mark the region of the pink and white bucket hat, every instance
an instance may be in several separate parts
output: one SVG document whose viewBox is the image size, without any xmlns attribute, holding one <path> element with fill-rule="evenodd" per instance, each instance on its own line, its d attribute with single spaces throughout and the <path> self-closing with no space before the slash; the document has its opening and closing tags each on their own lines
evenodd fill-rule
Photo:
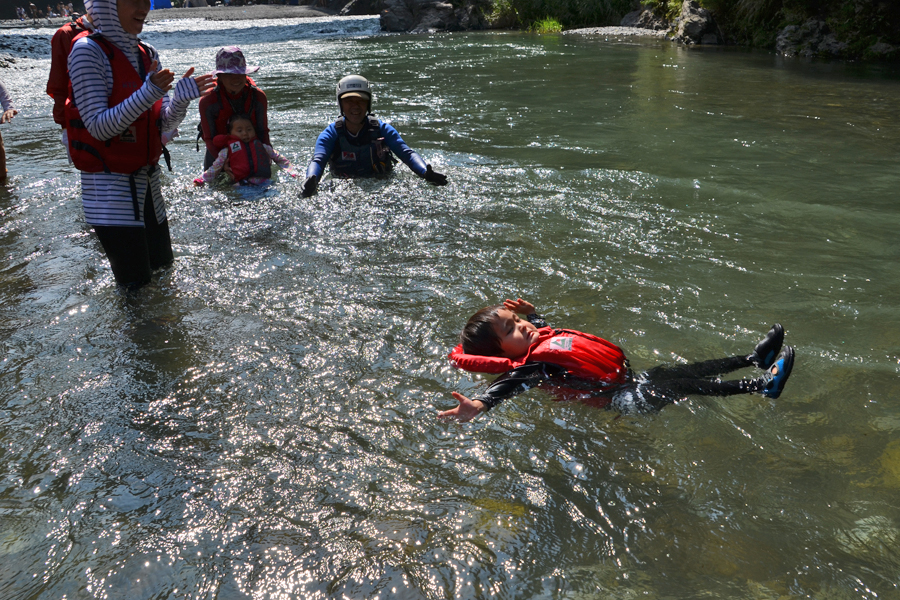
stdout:
<svg viewBox="0 0 900 600">
<path fill-rule="evenodd" d="M 240 48 L 236 46 L 222 47 L 217 53 L 216 58 L 216 67 L 215 74 L 240 74 L 244 75 L 254 73 L 259 70 L 260 66 L 247 66 L 245 58 Z"/>
</svg>

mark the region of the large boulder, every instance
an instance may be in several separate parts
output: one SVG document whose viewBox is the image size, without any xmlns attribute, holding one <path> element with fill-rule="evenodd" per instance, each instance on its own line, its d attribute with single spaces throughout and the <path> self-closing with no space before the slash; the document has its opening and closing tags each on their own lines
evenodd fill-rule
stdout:
<svg viewBox="0 0 900 600">
<path fill-rule="evenodd" d="M 709 11 L 701 7 L 696 0 L 684 0 L 682 7 L 681 15 L 676 21 L 674 29 L 674 41 L 683 43 L 687 45 L 702 44 L 720 44 L 724 42 L 718 27 Z"/>
<path fill-rule="evenodd" d="M 637 10 L 625 15 L 620 23 L 621 27 L 631 27 L 654 30 L 656 31 L 669 29 L 670 25 L 664 18 L 658 16 L 651 10 Z"/>
<path fill-rule="evenodd" d="M 815 19 L 811 19 L 800 25 L 791 25 L 784 28 L 778 35 L 776 41 L 776 51 L 786 56 L 822 57 L 842 57 L 846 52 L 848 47 L 846 43 L 840 42 L 830 30 L 825 22 Z"/>
<path fill-rule="evenodd" d="M 447 2 L 439 0 L 381 0 L 383 6 L 380 21 L 382 30 L 392 32 L 411 32 L 416 33 L 440 31 L 453 31 L 475 29 L 483 29 L 487 27 L 487 21 L 479 5 L 468 4 L 458 8 Z"/>
</svg>

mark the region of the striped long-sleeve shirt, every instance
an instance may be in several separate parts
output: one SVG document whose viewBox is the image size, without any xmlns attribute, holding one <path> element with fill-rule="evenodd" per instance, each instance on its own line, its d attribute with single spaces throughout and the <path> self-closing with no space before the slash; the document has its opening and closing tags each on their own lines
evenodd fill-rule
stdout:
<svg viewBox="0 0 900 600">
<path fill-rule="evenodd" d="M 11 109 L 14 109 L 14 106 L 10 97 L 1 80 L 0 82 L 0 105 L 4 112 Z"/>
<path fill-rule="evenodd" d="M 192 78 L 178 79 L 172 99 L 147 78 L 141 88 L 120 104 L 109 108 L 108 99 L 112 92 L 113 76 L 111 65 L 102 47 L 92 39 L 80 38 L 73 45 L 68 61 L 68 68 L 73 87 L 74 100 L 87 130 L 96 140 L 108 140 L 119 134 L 159 99 L 163 99 L 161 131 L 169 131 L 177 127 L 185 116 L 190 100 L 199 96 L 199 89 Z M 135 173 L 135 179 L 140 218 L 136 220 L 132 197 L 130 173 L 81 173 L 82 185 L 82 200 L 87 223 L 91 225 L 143 227 L 144 204 L 148 186 L 151 192 L 151 202 L 159 223 L 167 218 L 160 190 L 159 169 L 146 166 Z M 156 50 L 148 46 L 153 60 L 159 60 Z"/>
</svg>

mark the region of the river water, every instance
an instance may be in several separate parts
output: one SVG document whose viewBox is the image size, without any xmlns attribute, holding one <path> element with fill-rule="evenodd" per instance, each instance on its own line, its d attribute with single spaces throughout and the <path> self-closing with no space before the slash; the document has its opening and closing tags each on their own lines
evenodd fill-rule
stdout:
<svg viewBox="0 0 900 600">
<path fill-rule="evenodd" d="M 304 168 L 318 132 L 336 115 L 332 86 L 344 73 L 361 72 L 376 85 L 375 110 L 452 183 L 443 189 L 426 185 L 401 166 L 390 180 L 324 181 L 317 197 L 301 199 L 298 183 L 285 177 L 266 191 L 192 188 L 202 159 L 194 149 L 195 110 L 183 123 L 165 186 L 177 263 L 134 297 L 121 295 L 81 213 L 77 174 L 66 163 L 43 90 L 49 59 L 26 57 L 0 73 L 22 113 L 3 129 L 12 179 L 1 191 L 0 325 L 5 349 L 0 376 L 0 588 L 8 599 L 329 598 L 900 598 L 900 306 L 898 71 L 883 67 L 798 61 L 741 50 L 685 49 L 659 40 L 493 32 L 404 36 L 379 35 L 375 19 L 315 19 L 256 23 L 159 22 L 148 25 L 144 38 L 159 48 L 166 67 L 211 66 L 217 46 L 237 43 L 261 69 L 256 79 L 269 95 L 273 145 Z M 466 318 L 483 305 L 519 296 L 532 300 L 553 324 L 597 333 L 623 346 L 635 369 L 749 352 L 773 322 L 783 322 L 798 358 L 781 399 L 691 397 L 654 415 L 621 416 L 531 390 L 468 424 L 440 422 L 435 414 L 454 405 L 449 392 L 477 393 L 489 380 L 453 369 L 445 358 Z"/>
</svg>

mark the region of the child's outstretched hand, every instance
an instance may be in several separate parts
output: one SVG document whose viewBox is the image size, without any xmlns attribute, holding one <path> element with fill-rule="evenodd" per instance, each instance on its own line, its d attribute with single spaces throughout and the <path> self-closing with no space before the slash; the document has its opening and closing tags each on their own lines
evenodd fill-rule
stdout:
<svg viewBox="0 0 900 600">
<path fill-rule="evenodd" d="M 515 301 L 507 299 L 502 303 L 506 309 L 518 314 L 528 315 L 536 312 L 534 305 L 520 298 Z"/>
<path fill-rule="evenodd" d="M 485 410 L 484 404 L 478 400 L 472 400 L 456 392 L 452 392 L 453 397 L 460 403 L 456 408 L 446 411 L 438 412 L 438 418 L 453 418 L 461 422 L 467 422 Z"/>
<path fill-rule="evenodd" d="M 18 114 L 18 110 L 14 109 L 10 109 L 3 112 L 0 118 L 0 123 L 7 123 L 11 121 L 14 116 Z"/>
<path fill-rule="evenodd" d="M 204 185 L 205 183 L 204 179 L 199 177 L 193 180 L 194 185 L 199 187 Z"/>
</svg>

